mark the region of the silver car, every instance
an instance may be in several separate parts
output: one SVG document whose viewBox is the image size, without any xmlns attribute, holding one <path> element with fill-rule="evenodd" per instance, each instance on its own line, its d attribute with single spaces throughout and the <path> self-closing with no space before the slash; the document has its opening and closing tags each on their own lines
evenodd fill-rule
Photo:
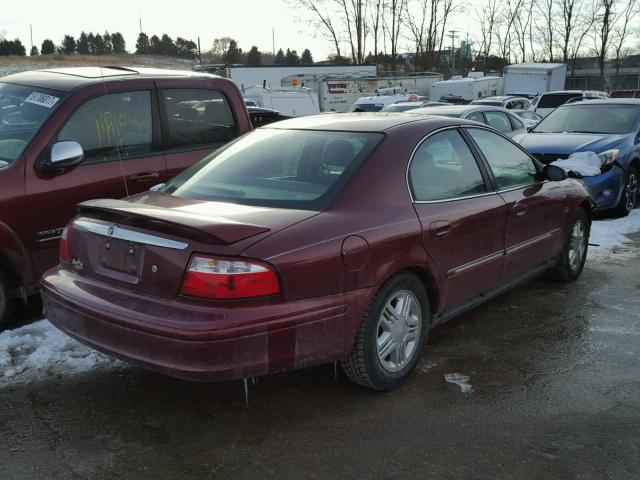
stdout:
<svg viewBox="0 0 640 480">
<path fill-rule="evenodd" d="M 430 107 L 415 109 L 408 112 L 414 114 L 422 114 L 461 118 L 476 121 L 489 126 L 509 137 L 513 137 L 527 132 L 527 128 L 521 119 L 505 108 L 496 106 L 474 105 L 457 105 L 453 106 L 448 106 Z"/>
</svg>

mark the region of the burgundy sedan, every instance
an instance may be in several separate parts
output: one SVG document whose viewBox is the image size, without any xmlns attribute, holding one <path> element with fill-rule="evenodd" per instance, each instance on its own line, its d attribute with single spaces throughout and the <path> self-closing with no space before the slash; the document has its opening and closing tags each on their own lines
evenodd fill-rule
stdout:
<svg viewBox="0 0 640 480">
<path fill-rule="evenodd" d="M 412 373 L 422 356 L 430 328 L 544 271 L 565 282 L 579 277 L 586 257 L 593 202 L 583 185 L 556 167 L 543 167 L 519 146 L 489 128 L 465 120 L 404 114 L 364 114 L 332 114 L 287 120 L 253 131 L 206 157 L 159 189 L 120 200 L 95 200 L 80 204 L 78 216 L 66 227 L 60 247 L 60 265 L 44 274 L 41 283 L 48 318 L 53 324 L 80 341 L 108 353 L 173 376 L 202 380 L 226 380 L 261 375 L 339 360 L 346 374 L 355 382 L 381 391 L 396 388 Z"/>
</svg>

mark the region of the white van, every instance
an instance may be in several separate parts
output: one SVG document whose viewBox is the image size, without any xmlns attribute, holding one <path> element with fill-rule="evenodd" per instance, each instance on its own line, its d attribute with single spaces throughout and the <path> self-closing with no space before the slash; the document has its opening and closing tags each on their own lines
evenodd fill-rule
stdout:
<svg viewBox="0 0 640 480">
<path fill-rule="evenodd" d="M 400 94 L 368 96 L 359 98 L 353 105 L 349 111 L 352 112 L 377 112 L 381 110 L 386 106 L 400 102 L 408 102 L 417 101 L 421 99 L 417 94 L 413 93 L 398 93 Z"/>
<path fill-rule="evenodd" d="M 532 106 L 528 109 L 533 111 L 544 118 L 552 111 L 559 106 L 569 102 L 593 99 L 605 99 L 610 97 L 606 92 L 596 91 L 567 90 L 565 91 L 556 91 L 543 93 L 533 101 Z"/>
</svg>

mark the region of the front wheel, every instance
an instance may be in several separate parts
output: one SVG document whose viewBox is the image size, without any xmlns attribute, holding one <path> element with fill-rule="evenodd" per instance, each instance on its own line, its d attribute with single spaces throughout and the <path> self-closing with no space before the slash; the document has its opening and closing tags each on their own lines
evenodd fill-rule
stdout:
<svg viewBox="0 0 640 480">
<path fill-rule="evenodd" d="M 616 216 L 622 217 L 627 216 L 636 205 L 638 198 L 638 190 L 639 184 L 638 171 L 633 167 L 629 167 L 626 172 L 624 182 L 624 187 L 619 204 L 611 212 Z"/>
<path fill-rule="evenodd" d="M 388 280 L 373 297 L 364 315 L 352 352 L 341 363 L 343 370 L 350 379 L 356 383 L 377 390 L 385 391 L 397 388 L 409 377 L 418 364 L 426 342 L 430 320 L 429 303 L 424 285 L 413 274 L 401 273 Z"/>
<path fill-rule="evenodd" d="M 583 209 L 579 208 L 575 219 L 570 229 L 564 245 L 559 257 L 558 264 L 549 272 L 551 277 L 556 280 L 567 282 L 576 280 L 580 275 L 583 269 L 587 254 L 590 229 L 590 219 Z"/>
</svg>

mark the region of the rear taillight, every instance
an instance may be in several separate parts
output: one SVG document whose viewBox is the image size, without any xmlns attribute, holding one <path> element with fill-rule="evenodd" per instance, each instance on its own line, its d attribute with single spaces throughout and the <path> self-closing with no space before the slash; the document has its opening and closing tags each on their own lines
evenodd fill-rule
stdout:
<svg viewBox="0 0 640 480">
<path fill-rule="evenodd" d="M 67 262 L 71 262 L 71 256 L 69 252 L 69 243 L 68 245 L 70 228 L 71 227 L 67 226 L 63 230 L 60 238 L 59 247 L 59 257 L 61 261 Z"/>
<path fill-rule="evenodd" d="M 280 292 L 278 280 L 273 270 L 264 264 L 252 261 L 234 260 L 201 256 L 193 256 L 183 283 L 181 293 L 188 296 L 212 299 L 234 299 L 272 295 Z"/>
</svg>

